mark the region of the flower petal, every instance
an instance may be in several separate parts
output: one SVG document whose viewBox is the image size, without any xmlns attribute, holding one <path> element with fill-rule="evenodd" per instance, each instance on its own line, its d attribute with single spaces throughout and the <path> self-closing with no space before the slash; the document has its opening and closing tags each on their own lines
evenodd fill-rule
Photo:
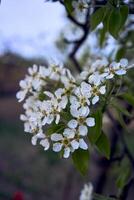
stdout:
<svg viewBox="0 0 134 200">
<path fill-rule="evenodd" d="M 86 119 L 86 122 L 89 127 L 91 127 L 95 126 L 95 119 L 91 117 L 90 117 Z"/>
<path fill-rule="evenodd" d="M 55 133 L 51 135 L 51 140 L 56 142 L 59 141 L 63 140 L 63 136 L 60 134 Z"/>
<path fill-rule="evenodd" d="M 79 125 L 78 132 L 79 130 L 79 135 L 84 136 L 86 136 L 88 131 L 87 127 L 83 125 L 81 125 L 80 127 Z"/>
<path fill-rule="evenodd" d="M 63 156 L 64 158 L 68 158 L 70 155 L 70 148 L 68 147 L 64 149 L 64 152 Z"/>
<path fill-rule="evenodd" d="M 57 152 L 61 151 L 63 144 L 59 143 L 55 143 L 54 145 L 53 143 L 53 151 Z"/>
<path fill-rule="evenodd" d="M 83 139 L 79 139 L 79 145 L 81 149 L 86 150 L 88 149 L 88 147 L 86 143 Z"/>
<path fill-rule="evenodd" d="M 93 105 L 97 103 L 99 100 L 99 96 L 95 96 L 94 98 L 93 96 L 92 103 Z"/>
<path fill-rule="evenodd" d="M 72 142 L 71 140 L 71 145 L 74 150 L 78 149 L 79 147 L 79 142 L 75 140 L 73 140 Z"/>
<path fill-rule="evenodd" d="M 73 119 L 68 122 L 68 127 L 73 129 L 77 127 L 78 123 L 76 120 Z"/>
</svg>

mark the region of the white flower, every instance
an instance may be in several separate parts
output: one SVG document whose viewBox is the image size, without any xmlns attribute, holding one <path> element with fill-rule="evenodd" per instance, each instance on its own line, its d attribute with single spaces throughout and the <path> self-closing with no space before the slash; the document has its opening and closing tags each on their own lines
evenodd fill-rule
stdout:
<svg viewBox="0 0 134 200">
<path fill-rule="evenodd" d="M 121 59 L 120 62 L 116 63 L 118 62 L 112 62 L 107 70 L 108 72 L 108 76 L 105 78 L 109 79 L 113 78 L 115 74 L 116 75 L 120 75 L 119 76 L 126 74 L 127 67 L 128 63 L 127 59 Z"/>
<path fill-rule="evenodd" d="M 68 127 L 74 129 L 78 127 L 78 128 L 80 135 L 84 135 L 83 136 L 87 135 L 88 130 L 87 126 L 89 127 L 93 127 L 95 124 L 95 119 L 91 117 L 88 117 L 89 113 L 89 108 L 85 108 L 85 110 L 83 109 L 71 109 L 71 115 L 75 118 L 71 120 L 68 123 Z"/>
<path fill-rule="evenodd" d="M 24 78 L 26 79 L 20 81 L 19 86 L 20 84 L 21 89 L 16 95 L 17 98 L 19 102 L 23 101 L 25 98 L 27 94 L 31 88 L 32 84 L 31 79 L 28 77 Z"/>
<path fill-rule="evenodd" d="M 92 183 L 88 183 L 90 184 L 85 184 L 84 187 L 81 192 L 80 199 L 81 200 L 92 200 L 93 188 L 93 187 Z"/>
<path fill-rule="evenodd" d="M 65 74 L 65 67 L 64 69 L 63 65 L 58 65 L 60 64 L 52 63 L 54 64 L 50 64 L 48 68 L 48 72 L 49 76 L 50 79 L 58 81 L 59 79 L 60 81 L 61 76 Z"/>
<path fill-rule="evenodd" d="M 91 97 L 91 92 L 90 94 L 91 88 L 91 86 L 85 82 L 82 82 L 80 86 L 81 87 L 76 87 L 73 92 L 75 94 L 70 96 L 71 109 L 76 109 L 80 108 L 84 110 L 87 109 L 88 109 L 88 108 L 90 104 L 89 97 Z"/>
<path fill-rule="evenodd" d="M 75 132 L 72 130 L 68 128 L 66 128 L 63 133 L 63 135 L 58 133 L 55 133 L 51 135 L 51 140 L 54 142 L 53 147 L 53 151 L 58 152 L 60 152 L 63 148 L 64 152 L 63 157 L 66 158 L 68 158 L 70 156 L 70 152 L 73 151 L 73 147 L 71 145 L 71 141 L 75 136 Z"/>
<path fill-rule="evenodd" d="M 82 12 L 86 9 L 88 8 L 88 4 L 86 0 L 77 0 L 79 1 L 74 0 L 72 3 L 72 5 L 76 12 Z"/>
<path fill-rule="evenodd" d="M 92 85 L 91 89 L 90 93 L 91 91 L 92 103 L 93 105 L 97 103 L 99 101 L 99 97 L 100 95 L 104 95 L 106 92 L 106 87 L 107 86 L 103 85 L 103 77 L 102 77 L 98 74 L 95 73 L 95 74 L 90 75 L 88 79 L 89 83 Z"/>
</svg>

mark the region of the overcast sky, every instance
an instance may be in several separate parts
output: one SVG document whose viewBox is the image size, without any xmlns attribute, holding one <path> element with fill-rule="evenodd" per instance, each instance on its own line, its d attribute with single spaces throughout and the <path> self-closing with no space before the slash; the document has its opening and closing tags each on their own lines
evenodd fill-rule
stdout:
<svg viewBox="0 0 134 200">
<path fill-rule="evenodd" d="M 8 48 L 21 53 L 26 56 L 42 55 L 44 54 L 48 57 L 54 53 L 53 43 L 62 27 L 64 27 L 65 21 L 64 14 L 64 10 L 62 6 L 58 3 L 47 3 L 43 0 L 2 0 L 0 8 L 0 51 L 2 52 L 3 49 Z"/>
</svg>

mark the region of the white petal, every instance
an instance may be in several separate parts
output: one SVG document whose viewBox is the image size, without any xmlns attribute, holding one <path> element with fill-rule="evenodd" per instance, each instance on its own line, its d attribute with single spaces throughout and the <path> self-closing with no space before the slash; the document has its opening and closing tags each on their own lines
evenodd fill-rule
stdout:
<svg viewBox="0 0 134 200">
<path fill-rule="evenodd" d="M 86 126 L 82 125 L 80 126 L 79 126 L 78 130 L 80 135 L 82 136 L 86 136 L 88 132 L 88 130 Z"/>
<path fill-rule="evenodd" d="M 123 75 L 126 74 L 126 70 L 122 69 L 115 71 L 115 74 L 119 75 Z"/>
<path fill-rule="evenodd" d="M 86 83 L 87 82 L 82 82 L 81 85 L 81 90 L 82 94 L 88 98 L 92 97 L 91 96 L 91 85 Z"/>
<path fill-rule="evenodd" d="M 99 90 L 101 94 L 105 94 L 106 92 L 106 86 L 101 86 Z"/>
<path fill-rule="evenodd" d="M 78 123 L 76 120 L 73 119 L 68 122 L 68 127 L 73 129 L 77 127 Z"/>
<path fill-rule="evenodd" d="M 73 140 L 72 142 L 71 140 L 71 145 L 74 150 L 78 149 L 79 147 L 79 142 L 75 140 Z"/>
<path fill-rule="evenodd" d="M 45 91 L 44 94 L 46 94 L 48 97 L 53 98 L 54 98 L 54 96 L 51 92 L 47 91 Z"/>
<path fill-rule="evenodd" d="M 56 116 L 56 119 L 55 123 L 58 124 L 60 120 L 60 115 L 58 113 Z"/>
<path fill-rule="evenodd" d="M 106 79 L 112 79 L 114 76 L 113 72 L 112 74 L 111 72 L 107 77 L 106 75 Z"/>
<path fill-rule="evenodd" d="M 123 57 L 120 61 L 121 66 L 126 67 L 128 64 L 128 60 L 124 58 Z"/>
<path fill-rule="evenodd" d="M 36 135 L 34 135 L 31 139 L 31 143 L 35 146 L 37 143 L 37 139 L 38 139 Z"/>
<path fill-rule="evenodd" d="M 72 108 L 72 106 L 70 111 L 72 116 L 78 118 L 80 113 L 79 112 L 76 108 Z"/>
<path fill-rule="evenodd" d="M 25 90 L 23 91 L 21 91 L 17 92 L 16 96 L 19 102 L 23 101 L 26 95 L 27 91 Z"/>
<path fill-rule="evenodd" d="M 86 122 L 89 127 L 91 127 L 95 126 L 95 119 L 91 117 L 90 117 L 86 119 Z"/>
<path fill-rule="evenodd" d="M 99 96 L 95 96 L 94 98 L 93 96 L 92 103 L 93 105 L 97 103 L 99 100 Z"/>
<path fill-rule="evenodd" d="M 64 130 L 63 135 L 68 138 L 70 139 L 74 138 L 75 134 L 74 130 L 67 128 L 65 129 Z"/>
<path fill-rule="evenodd" d="M 60 134 L 55 133 L 51 135 L 51 140 L 56 142 L 59 141 L 63 140 L 63 136 Z"/>
<path fill-rule="evenodd" d="M 70 148 L 68 147 L 64 149 L 64 153 L 63 157 L 66 158 L 68 158 L 70 155 Z"/>
<path fill-rule="evenodd" d="M 64 93 L 64 89 L 62 88 L 60 88 L 56 90 L 55 93 L 55 94 L 57 98 L 61 98 L 62 94 Z"/>
<path fill-rule="evenodd" d="M 79 147 L 84 150 L 87 150 L 88 148 L 87 144 L 86 143 L 83 139 L 79 139 Z"/>
<path fill-rule="evenodd" d="M 27 116 L 23 114 L 20 115 L 20 120 L 25 121 L 27 121 Z"/>
<path fill-rule="evenodd" d="M 53 143 L 53 151 L 57 152 L 61 151 L 63 144 L 59 143 L 55 143 L 54 145 Z"/>
<path fill-rule="evenodd" d="M 84 107 L 82 107 L 78 110 L 79 114 L 79 116 L 85 117 L 88 116 L 88 115 L 90 111 L 88 106 Z"/>
<path fill-rule="evenodd" d="M 48 140 L 49 139 L 44 139 L 40 141 L 40 143 L 44 148 L 44 150 L 48 150 L 50 146 L 50 144 Z"/>
</svg>

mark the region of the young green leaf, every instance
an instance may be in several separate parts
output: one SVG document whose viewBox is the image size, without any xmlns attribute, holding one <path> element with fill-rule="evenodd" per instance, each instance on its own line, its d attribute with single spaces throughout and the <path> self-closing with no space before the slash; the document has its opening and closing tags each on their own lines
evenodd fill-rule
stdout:
<svg viewBox="0 0 134 200">
<path fill-rule="evenodd" d="M 102 7 L 100 8 L 94 12 L 91 16 L 91 29 L 94 30 L 103 20 L 105 13 L 105 7 Z"/>
<path fill-rule="evenodd" d="M 109 140 L 105 134 L 103 132 L 98 139 L 96 143 L 96 145 L 99 151 L 108 159 L 109 159 L 110 155 L 110 144 Z"/>
<path fill-rule="evenodd" d="M 57 124 L 53 123 L 52 124 L 48 129 L 47 131 L 47 135 L 50 135 L 54 133 L 62 133 L 65 128 L 65 125 L 62 123 Z"/>
<path fill-rule="evenodd" d="M 89 152 L 90 151 L 86 150 L 79 149 L 75 151 L 72 155 L 72 159 L 74 164 L 77 169 L 82 175 L 86 175 L 88 171 L 89 164 L 89 160 L 90 156 L 89 157 Z"/>
<path fill-rule="evenodd" d="M 120 8 L 121 20 L 120 25 L 120 29 L 122 29 L 125 24 L 126 21 L 129 13 L 129 9 L 127 5 L 121 5 Z"/>
<path fill-rule="evenodd" d="M 102 126 L 102 116 L 103 118 L 102 112 L 99 108 L 96 112 L 97 113 L 94 113 L 92 117 L 96 118 L 95 119 L 95 126 L 94 127 L 90 127 L 89 129 L 88 138 L 92 145 L 93 144 L 97 141 L 97 140 L 101 134 Z"/>
<path fill-rule="evenodd" d="M 122 47 L 120 48 L 119 48 L 116 54 L 116 60 L 118 61 L 122 58 L 124 57 L 126 50 L 126 49 Z"/>
<path fill-rule="evenodd" d="M 122 189 L 127 183 L 129 179 L 131 173 L 131 169 L 130 166 L 129 161 L 125 158 L 122 162 L 118 171 L 118 176 L 116 182 L 118 188 Z"/>
<path fill-rule="evenodd" d="M 121 21 L 121 17 L 120 10 L 115 8 L 112 10 L 111 16 L 110 14 L 109 25 L 109 33 L 116 39 L 117 39 L 119 31 L 120 31 Z"/>
</svg>

